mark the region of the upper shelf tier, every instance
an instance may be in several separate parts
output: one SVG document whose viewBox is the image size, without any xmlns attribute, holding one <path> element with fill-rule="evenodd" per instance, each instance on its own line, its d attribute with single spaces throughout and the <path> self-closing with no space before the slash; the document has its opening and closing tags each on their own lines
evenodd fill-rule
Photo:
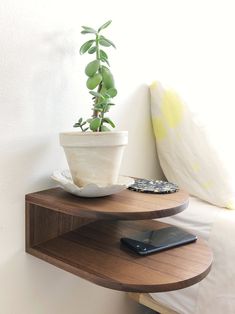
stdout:
<svg viewBox="0 0 235 314">
<path fill-rule="evenodd" d="M 70 194 L 59 188 L 54 188 L 42 191 L 26 195 L 26 201 L 32 204 L 34 204 L 67 214 L 86 218 L 97 219 L 121 219 L 128 220 L 151 219 L 169 216 L 176 214 L 184 210 L 188 205 L 188 195 L 185 191 L 181 190 L 175 193 L 169 194 L 154 194 L 140 193 L 128 190 L 125 190 L 120 193 L 100 198 L 81 198 Z"/>
</svg>

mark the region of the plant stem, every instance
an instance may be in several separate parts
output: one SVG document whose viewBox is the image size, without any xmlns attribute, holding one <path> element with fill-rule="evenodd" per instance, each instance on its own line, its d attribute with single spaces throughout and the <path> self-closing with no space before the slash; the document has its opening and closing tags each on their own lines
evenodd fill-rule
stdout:
<svg viewBox="0 0 235 314">
<path fill-rule="evenodd" d="M 99 41 L 99 36 L 100 35 L 96 34 L 96 59 L 99 60 L 100 60 L 100 56 Z"/>
<path fill-rule="evenodd" d="M 100 56 L 99 41 L 99 34 L 96 34 L 96 58 L 99 62 L 100 60 Z M 98 111 L 94 109 L 93 112 L 93 118 L 98 117 Z M 98 92 L 99 94 L 102 88 L 102 81 L 101 81 L 98 87 L 97 93 Z M 94 103 L 94 107 L 98 102 L 98 97 L 97 96 Z M 99 73 L 101 73 L 101 66 L 99 66 Z"/>
</svg>

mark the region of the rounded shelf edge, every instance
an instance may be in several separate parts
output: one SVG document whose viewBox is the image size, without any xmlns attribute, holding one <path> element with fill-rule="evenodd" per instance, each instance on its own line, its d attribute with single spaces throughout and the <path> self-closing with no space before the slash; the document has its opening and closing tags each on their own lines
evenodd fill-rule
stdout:
<svg viewBox="0 0 235 314">
<path fill-rule="evenodd" d="M 147 256 L 142 257 L 120 245 L 120 237 L 128 235 L 148 229 L 157 229 L 169 226 L 170 225 L 161 222 L 149 220 L 132 222 L 122 221 L 115 221 L 108 223 L 105 221 L 99 221 L 88 224 L 70 232 L 40 244 L 35 247 L 37 255 L 42 255 L 49 262 L 96 284 L 111 289 L 128 292 L 160 292 L 176 290 L 188 287 L 201 281 L 209 273 L 212 263 L 213 255 L 211 250 L 203 239 L 199 238 L 196 242 Z"/>
<path fill-rule="evenodd" d="M 143 193 L 127 190 L 121 192 L 110 196 L 99 198 L 83 198 L 72 195 L 60 188 L 54 188 L 26 195 L 26 201 L 33 204 L 70 215 L 77 216 L 83 218 L 97 219 L 114 220 L 140 220 L 161 218 L 177 214 L 187 208 L 189 201 L 189 196 L 186 191 L 180 190 L 178 192 L 169 194 L 153 194 Z"/>
</svg>

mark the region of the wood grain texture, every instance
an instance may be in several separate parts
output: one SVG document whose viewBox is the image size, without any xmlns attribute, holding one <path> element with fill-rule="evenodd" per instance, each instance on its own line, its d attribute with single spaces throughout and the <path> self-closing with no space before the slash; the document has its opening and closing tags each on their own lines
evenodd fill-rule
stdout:
<svg viewBox="0 0 235 314">
<path fill-rule="evenodd" d="M 186 192 L 181 190 L 175 193 L 169 194 L 163 194 L 159 195 L 155 194 L 147 194 L 126 190 L 114 195 L 100 198 L 81 198 L 70 194 L 59 188 L 55 188 L 26 195 L 26 200 L 27 202 L 70 215 L 94 219 L 120 219 L 135 220 L 160 218 L 176 214 L 184 210 L 188 205 L 189 196 Z"/>
<path fill-rule="evenodd" d="M 36 205 L 26 202 L 26 249 L 34 246 L 42 242 L 44 242 L 75 229 L 94 220 L 84 218 L 80 218 L 76 216 L 67 215 L 59 212 L 53 211 L 49 209 Z"/>
<path fill-rule="evenodd" d="M 156 292 L 174 290 L 184 288 L 198 282 L 206 276 L 210 269 L 212 261 L 212 253 L 204 241 L 200 239 L 195 243 L 144 257 L 139 256 L 120 245 L 120 238 L 136 232 L 152 229 L 157 230 L 168 225 L 152 220 L 141 220 L 176 214 L 184 209 L 188 203 L 188 194 L 183 191 L 171 194 L 163 195 L 143 194 L 127 190 L 115 195 L 101 198 L 87 199 L 73 196 L 59 188 L 48 190 L 30 194 L 26 196 L 26 251 L 31 254 L 54 265 L 99 285 L 113 289 L 130 292 Z M 128 221 L 128 219 L 135 219 L 138 221 Z"/>
<path fill-rule="evenodd" d="M 144 257 L 138 256 L 120 245 L 120 237 L 129 235 L 135 232 L 151 229 L 159 229 L 168 225 L 159 222 L 158 221 L 138 221 L 134 222 L 124 221 L 97 221 L 85 225 L 77 229 L 63 234 L 49 240 L 27 248 L 28 252 L 54 265 L 90 281 L 99 285 L 112 289 L 130 292 L 155 292 L 175 290 L 187 287 L 200 281 L 206 276 L 210 269 L 212 261 L 212 253 L 203 240 L 199 239 L 197 242 L 156 254 Z"/>
</svg>

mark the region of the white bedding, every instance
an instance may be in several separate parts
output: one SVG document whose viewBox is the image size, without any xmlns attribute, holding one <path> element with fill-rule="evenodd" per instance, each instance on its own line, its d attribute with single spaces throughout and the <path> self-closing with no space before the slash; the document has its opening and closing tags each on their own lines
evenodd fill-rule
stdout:
<svg viewBox="0 0 235 314">
<path fill-rule="evenodd" d="M 152 297 L 181 314 L 235 314 L 235 246 L 234 242 L 235 238 L 235 211 L 227 210 L 209 204 L 194 197 L 190 197 L 189 207 L 183 212 L 174 216 L 161 219 L 161 221 L 169 223 L 190 230 L 208 241 L 214 253 L 214 261 L 212 269 L 209 275 L 198 284 L 191 287 L 175 291 L 163 293 L 151 293 Z"/>
</svg>

